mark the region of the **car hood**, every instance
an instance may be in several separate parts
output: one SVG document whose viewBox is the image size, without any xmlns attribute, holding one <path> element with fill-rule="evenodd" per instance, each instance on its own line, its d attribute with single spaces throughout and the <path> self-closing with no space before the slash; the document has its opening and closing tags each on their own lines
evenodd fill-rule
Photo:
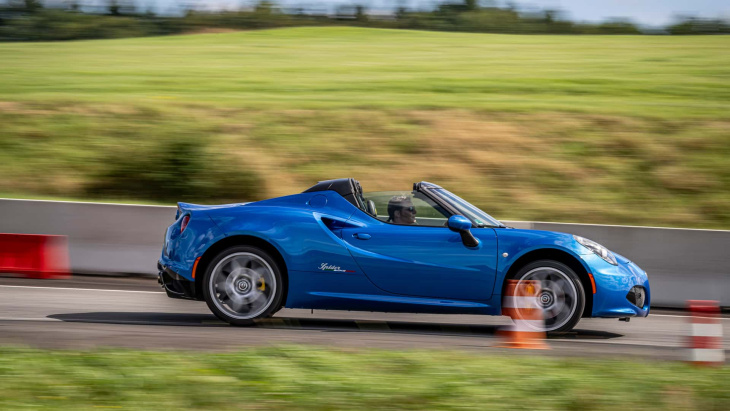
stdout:
<svg viewBox="0 0 730 411">
<path fill-rule="evenodd" d="M 539 248 L 550 247 L 570 250 L 576 254 L 588 254 L 592 252 L 581 245 L 574 239 L 572 234 L 560 232 L 527 229 L 507 228 L 495 228 L 500 244 L 500 249 L 505 248 L 511 249 L 512 253 L 518 250 L 529 250 Z"/>
<path fill-rule="evenodd" d="M 501 242 L 513 243 L 515 244 L 519 243 L 523 249 L 529 249 L 548 246 L 549 247 L 556 247 L 571 250 L 576 254 L 581 255 L 592 254 L 592 251 L 580 244 L 573 238 L 573 234 L 561 232 L 526 229 L 508 228 L 510 229 L 495 229 L 496 232 Z M 618 262 L 622 264 L 628 264 L 632 262 L 625 257 L 609 249 L 615 255 Z"/>
</svg>

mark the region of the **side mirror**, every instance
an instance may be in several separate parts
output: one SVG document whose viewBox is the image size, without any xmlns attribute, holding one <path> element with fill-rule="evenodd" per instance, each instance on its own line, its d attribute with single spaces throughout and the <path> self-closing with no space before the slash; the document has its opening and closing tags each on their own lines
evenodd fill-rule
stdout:
<svg viewBox="0 0 730 411">
<path fill-rule="evenodd" d="M 470 231 L 472 224 L 470 220 L 463 216 L 459 215 L 452 215 L 448 220 L 447 224 L 449 229 L 460 234 L 463 244 L 467 247 L 477 247 L 479 244 L 479 240 L 474 237 Z"/>
</svg>

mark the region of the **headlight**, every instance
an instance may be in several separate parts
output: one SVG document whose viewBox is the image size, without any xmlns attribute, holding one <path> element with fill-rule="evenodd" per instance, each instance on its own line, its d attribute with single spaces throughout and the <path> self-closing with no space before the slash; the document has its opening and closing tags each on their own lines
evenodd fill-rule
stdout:
<svg viewBox="0 0 730 411">
<path fill-rule="evenodd" d="M 593 241 L 579 236 L 573 235 L 573 238 L 579 243 L 590 250 L 603 259 L 607 262 L 613 265 L 617 265 L 616 259 L 612 252 L 611 252 L 605 247 Z"/>
</svg>

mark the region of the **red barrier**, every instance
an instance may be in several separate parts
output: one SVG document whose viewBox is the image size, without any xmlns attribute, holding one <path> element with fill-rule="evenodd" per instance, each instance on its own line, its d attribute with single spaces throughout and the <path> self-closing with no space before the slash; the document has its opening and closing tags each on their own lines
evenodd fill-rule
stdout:
<svg viewBox="0 0 730 411">
<path fill-rule="evenodd" d="M 718 301 L 688 300 L 687 303 L 691 315 L 690 320 L 691 331 L 688 342 L 689 356 L 689 362 L 699 365 L 720 365 L 724 363 L 724 351 L 722 345 L 722 326 Z"/>
<path fill-rule="evenodd" d="M 70 278 L 67 237 L 63 236 L 23 234 L 6 234 L 0 233 L 0 273 L 6 273 L 23 275 L 32 278 L 46 279 L 53 278 Z"/>
</svg>

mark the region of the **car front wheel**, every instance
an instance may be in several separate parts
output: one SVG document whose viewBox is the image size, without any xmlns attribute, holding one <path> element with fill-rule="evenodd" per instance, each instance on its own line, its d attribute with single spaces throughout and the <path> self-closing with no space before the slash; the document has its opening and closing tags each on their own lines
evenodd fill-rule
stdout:
<svg viewBox="0 0 730 411">
<path fill-rule="evenodd" d="M 572 330 L 581 318 L 585 305 L 585 298 L 584 289 L 578 275 L 565 264 L 551 260 L 540 260 L 528 264 L 519 270 L 515 278 L 520 281 L 532 280 L 540 282 L 541 288 L 540 292 L 537 296 L 537 303 L 543 310 L 545 325 L 544 330 L 548 332 L 559 333 Z"/>
<path fill-rule="evenodd" d="M 233 325 L 252 325 L 254 320 L 271 316 L 280 308 L 283 293 L 281 273 L 274 259 L 267 253 L 259 248 L 248 246 L 236 246 L 227 249 L 216 256 L 208 266 L 204 279 L 204 295 L 207 305 L 218 318 Z"/>
</svg>

